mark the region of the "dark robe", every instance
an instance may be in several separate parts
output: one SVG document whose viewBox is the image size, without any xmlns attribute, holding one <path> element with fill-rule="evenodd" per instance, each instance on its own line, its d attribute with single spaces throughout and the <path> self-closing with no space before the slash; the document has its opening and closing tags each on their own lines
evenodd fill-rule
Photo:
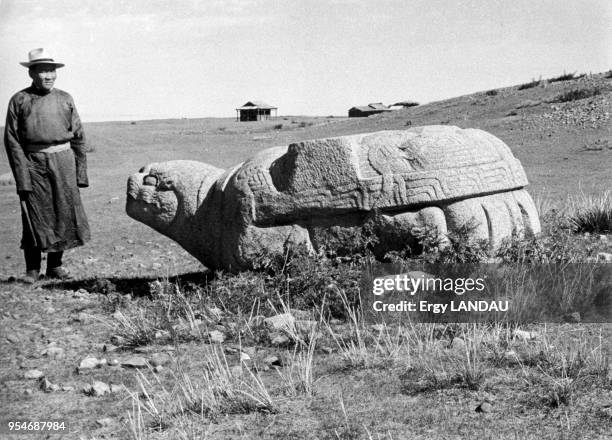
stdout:
<svg viewBox="0 0 612 440">
<path fill-rule="evenodd" d="M 25 213 L 22 213 L 24 232 L 22 247 L 32 247 L 47 252 L 61 251 L 81 245 L 90 239 L 89 227 L 78 188 L 88 186 L 85 140 L 81 123 L 72 98 L 69 94 L 58 89 L 53 89 L 49 92 L 41 91 L 32 86 L 15 94 L 9 104 L 5 129 L 4 141 L 10 165 L 14 175 L 18 192 L 25 200 L 34 235 L 30 235 Z M 44 152 L 39 150 L 69 142 L 71 148 L 56 152 Z"/>
</svg>

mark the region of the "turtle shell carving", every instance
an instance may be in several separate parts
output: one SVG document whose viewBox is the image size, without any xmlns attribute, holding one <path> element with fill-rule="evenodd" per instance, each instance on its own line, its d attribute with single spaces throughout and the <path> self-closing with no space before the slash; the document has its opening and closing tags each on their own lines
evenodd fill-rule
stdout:
<svg viewBox="0 0 612 440">
<path fill-rule="evenodd" d="M 346 233 L 358 231 L 376 213 L 377 232 L 381 237 L 378 253 L 382 253 L 404 245 L 414 238 L 414 228 L 434 227 L 443 235 L 468 223 L 472 224 L 475 238 L 488 239 L 493 247 L 512 234 L 537 234 L 541 229 L 533 200 L 524 189 L 528 182 L 521 164 L 501 140 L 483 130 L 458 128 L 451 126 L 426 126 L 398 131 L 387 131 L 305 141 L 265 150 L 245 162 L 225 171 L 200 162 L 174 161 L 149 165 L 128 180 L 127 213 L 178 242 L 208 267 L 238 270 L 251 268 L 255 257 L 263 252 L 281 252 L 287 243 L 301 243 L 312 249 L 346 239 Z"/>
</svg>

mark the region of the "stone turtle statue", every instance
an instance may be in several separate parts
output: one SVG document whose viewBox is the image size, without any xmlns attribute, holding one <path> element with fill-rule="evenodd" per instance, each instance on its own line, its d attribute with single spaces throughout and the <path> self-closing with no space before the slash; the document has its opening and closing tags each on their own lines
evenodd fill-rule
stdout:
<svg viewBox="0 0 612 440">
<path fill-rule="evenodd" d="M 252 268 L 258 255 L 281 252 L 287 244 L 303 244 L 310 249 L 341 247 L 368 223 L 378 237 L 377 254 L 399 249 L 415 241 L 415 228 L 436 228 L 441 236 L 470 223 L 474 238 L 486 239 L 494 246 L 513 234 L 537 234 L 540 230 L 539 218 L 532 199 L 524 189 L 528 182 L 521 164 L 501 140 L 482 130 L 462 129 L 452 126 L 426 126 L 397 131 L 386 131 L 304 141 L 265 150 L 227 171 L 201 162 L 181 160 L 149 164 L 128 179 L 126 211 L 128 215 L 176 241 L 209 268 L 236 271 Z"/>
</svg>

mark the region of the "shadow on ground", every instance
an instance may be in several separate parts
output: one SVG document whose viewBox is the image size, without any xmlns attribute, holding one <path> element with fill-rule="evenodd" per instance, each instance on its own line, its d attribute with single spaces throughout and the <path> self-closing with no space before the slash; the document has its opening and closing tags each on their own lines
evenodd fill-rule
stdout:
<svg viewBox="0 0 612 440">
<path fill-rule="evenodd" d="M 40 287 L 47 290 L 53 290 L 57 289 L 78 291 L 80 288 L 92 293 L 108 294 L 113 293 L 130 294 L 136 297 L 148 296 L 151 292 L 150 283 L 163 278 L 152 276 L 150 277 L 138 277 L 134 278 L 122 277 L 118 277 L 102 278 L 98 277 L 63 281 L 44 281 L 40 282 Z M 214 273 L 206 271 L 181 274 L 167 278 L 168 283 L 176 284 L 183 290 L 192 290 L 209 282 L 214 278 Z M 21 283 L 22 281 L 11 277 L 7 280 L 0 281 L 0 285 L 5 284 Z"/>
</svg>

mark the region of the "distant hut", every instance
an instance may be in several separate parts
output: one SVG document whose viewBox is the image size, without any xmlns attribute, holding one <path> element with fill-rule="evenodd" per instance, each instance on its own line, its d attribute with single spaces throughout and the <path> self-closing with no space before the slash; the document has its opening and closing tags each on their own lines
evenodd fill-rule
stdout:
<svg viewBox="0 0 612 440">
<path fill-rule="evenodd" d="M 272 115 L 273 110 L 276 117 L 277 107 L 272 106 L 265 103 L 261 101 L 247 101 L 242 107 L 236 108 L 237 116 L 237 121 L 257 121 L 270 119 Z"/>
<path fill-rule="evenodd" d="M 374 114 L 382 113 L 392 111 L 389 107 L 381 103 L 371 103 L 366 106 L 351 107 L 348 112 L 348 117 L 367 117 Z"/>
</svg>

